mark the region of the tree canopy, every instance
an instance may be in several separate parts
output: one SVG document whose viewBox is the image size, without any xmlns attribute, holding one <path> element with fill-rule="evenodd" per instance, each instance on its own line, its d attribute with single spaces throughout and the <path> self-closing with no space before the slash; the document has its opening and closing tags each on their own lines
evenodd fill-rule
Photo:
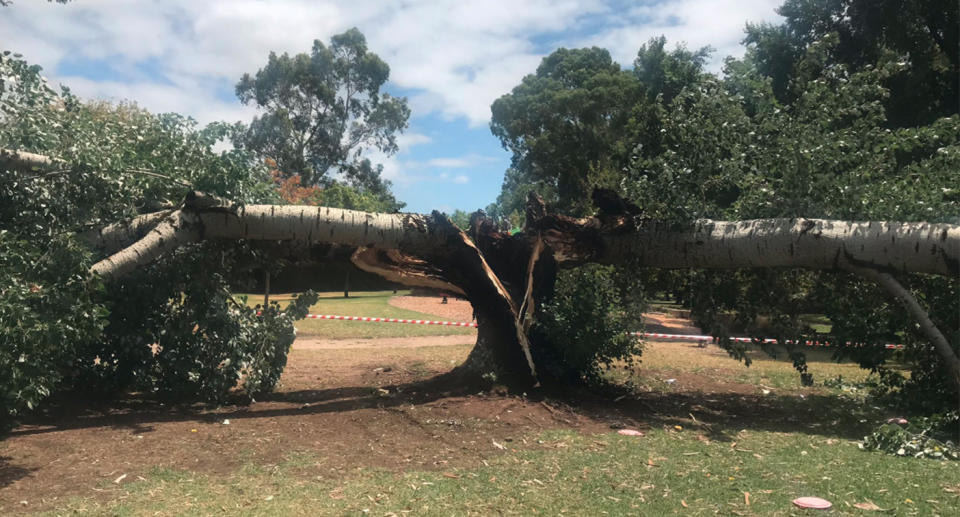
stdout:
<svg viewBox="0 0 960 517">
<path fill-rule="evenodd" d="M 544 191 L 553 209 L 574 216 L 584 215 L 589 187 L 600 186 L 619 192 L 646 217 L 684 227 L 702 218 L 737 220 L 764 217 L 823 217 L 849 220 L 960 221 L 960 195 L 956 180 L 960 162 L 960 114 L 950 82 L 958 77 L 944 48 L 956 48 L 955 23 L 946 28 L 940 21 L 956 17 L 956 5 L 916 3 L 900 15 L 887 12 L 900 2 L 883 3 L 877 12 L 870 1 L 811 2 L 790 0 L 779 11 L 787 18 L 782 26 L 747 26 L 745 58 L 726 60 L 721 77 L 702 71 L 708 49 L 665 51 L 665 39 L 655 38 L 641 49 L 632 70 L 623 70 L 599 49 L 562 49 L 545 58 L 539 69 L 494 103 L 492 130 L 514 156 L 494 212 L 505 215 L 520 209 L 517 192 Z M 915 398 L 934 405 L 955 400 L 955 392 L 932 365 L 926 343 L 900 305 L 873 283 L 832 272 L 745 270 L 735 272 L 697 271 L 654 275 L 646 280 L 648 290 L 663 289 L 690 305 L 701 324 L 714 335 L 725 336 L 735 328 L 759 337 L 788 340 L 821 339 L 801 318 L 810 312 L 830 316 L 832 341 L 866 344 L 837 351 L 879 371 L 889 385 L 906 391 L 923 386 L 926 394 Z M 958 282 L 907 275 L 905 283 L 930 311 L 939 327 L 948 330 L 954 351 L 960 347 Z M 908 382 L 883 365 L 891 356 L 882 343 L 907 342 L 913 374 Z M 562 92 L 605 115 L 590 120 L 562 114 L 565 107 L 549 104 Z M 576 79 L 561 83 L 550 77 L 558 62 Z M 732 354 L 743 357 L 743 346 L 725 342 Z M 618 88 L 594 88 L 617 78 Z M 798 367 L 804 371 L 801 349 L 795 350 Z M 560 196 L 557 185 L 574 185 Z M 939 6 L 946 14 L 933 17 Z"/>
<path fill-rule="evenodd" d="M 355 28 L 331 38 L 330 46 L 316 39 L 310 54 L 270 54 L 266 65 L 254 74 L 245 74 L 235 87 L 241 102 L 257 107 L 260 113 L 236 142 L 271 160 L 283 176 L 297 175 L 304 185 L 331 185 L 343 180 L 356 189 L 395 202 L 389 191 L 389 184 L 380 177 L 382 166 L 371 163 L 365 152 L 375 150 L 390 155 L 397 151 L 396 136 L 406 128 L 410 112 L 404 98 L 396 98 L 380 90 L 389 78 L 389 66 L 375 54 L 369 51 L 363 34 Z"/>
</svg>

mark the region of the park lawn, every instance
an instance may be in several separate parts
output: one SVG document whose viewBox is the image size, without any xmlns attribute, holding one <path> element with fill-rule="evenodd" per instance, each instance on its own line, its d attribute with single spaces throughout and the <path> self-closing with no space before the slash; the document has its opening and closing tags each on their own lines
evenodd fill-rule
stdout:
<svg viewBox="0 0 960 517">
<path fill-rule="evenodd" d="M 642 355 L 640 365 L 629 369 L 617 368 L 611 369 L 606 376 L 615 382 L 622 383 L 629 381 L 662 389 L 667 388 L 662 381 L 684 373 L 694 375 L 720 383 L 735 383 L 756 385 L 757 389 L 792 389 L 801 387 L 799 375 L 785 352 L 780 350 L 776 357 L 771 357 L 758 347 L 748 344 L 748 355 L 753 363 L 748 367 L 738 360 L 732 358 L 724 351 L 713 345 L 701 349 L 694 342 L 683 343 L 661 343 L 654 346 L 647 346 Z M 847 390 L 856 389 L 857 385 L 876 378 L 852 361 L 835 362 L 831 357 L 833 352 L 829 348 L 819 347 L 806 347 L 805 351 L 809 373 L 813 374 L 815 385 L 821 385 L 826 381 L 847 385 Z M 839 377 L 843 383 L 836 382 Z"/>
<path fill-rule="evenodd" d="M 294 453 L 278 466 L 249 465 L 228 476 L 219 477 L 159 469 L 119 490 L 107 480 L 102 489 L 119 491 L 108 503 L 76 499 L 47 515 L 88 514 L 172 516 L 177 515 L 536 515 L 809 515 L 791 506 L 794 497 L 820 496 L 834 503 L 834 515 L 864 515 L 854 504 L 872 503 L 896 515 L 950 515 L 960 505 L 960 464 L 912 459 L 862 451 L 850 440 L 804 434 L 745 430 L 721 440 L 713 440 L 697 429 L 652 428 L 643 437 L 624 437 L 612 432 L 587 436 L 569 431 L 549 431 L 517 441 L 500 451 L 491 443 L 490 459 L 479 460 L 471 467 L 434 471 L 393 472 L 359 467 L 345 477 L 323 469 L 323 458 L 306 453 Z"/>
<path fill-rule="evenodd" d="M 406 337 L 452 335 L 468 335 L 476 332 L 474 328 L 393 323 L 375 323 L 371 322 L 306 319 L 295 323 L 298 335 L 319 337 L 327 339 L 358 339 L 392 337 Z M 342 292 L 320 293 L 320 300 L 310 308 L 310 314 L 399 318 L 406 319 L 437 320 L 443 319 L 436 316 L 392 306 L 388 302 L 391 297 L 409 295 L 409 291 L 400 291 L 396 294 L 391 291 L 358 291 L 350 293 L 350 298 L 343 298 Z M 270 297 L 272 301 L 277 301 L 284 308 L 293 297 L 289 294 L 277 294 Z M 263 303 L 263 295 L 247 294 L 246 304 L 252 307 Z"/>
</svg>

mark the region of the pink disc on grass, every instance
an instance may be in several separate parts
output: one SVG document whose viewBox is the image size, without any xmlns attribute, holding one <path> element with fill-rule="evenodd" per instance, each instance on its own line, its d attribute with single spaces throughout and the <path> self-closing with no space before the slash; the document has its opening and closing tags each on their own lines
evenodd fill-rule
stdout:
<svg viewBox="0 0 960 517">
<path fill-rule="evenodd" d="M 628 436 L 643 436 L 643 433 L 639 431 L 631 429 L 622 429 L 618 431 L 618 434 Z"/>
<path fill-rule="evenodd" d="M 818 497 L 801 497 L 792 501 L 794 505 L 801 508 L 820 509 L 828 509 L 833 506 L 830 502 Z"/>
</svg>

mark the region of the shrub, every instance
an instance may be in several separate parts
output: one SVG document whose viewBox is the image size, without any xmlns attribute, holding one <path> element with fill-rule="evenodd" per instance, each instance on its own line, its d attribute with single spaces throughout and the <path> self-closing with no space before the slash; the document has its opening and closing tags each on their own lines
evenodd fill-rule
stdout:
<svg viewBox="0 0 960 517">
<path fill-rule="evenodd" d="M 543 305 L 532 333 L 535 339 L 532 352 L 536 363 L 543 374 L 564 383 L 582 383 L 595 384 L 601 380 L 602 367 L 609 367 L 614 361 L 621 360 L 631 363 L 641 354 L 640 340 L 629 333 L 640 329 L 640 312 L 629 289 L 621 289 L 618 272 L 610 266 L 589 265 L 559 272 L 553 297 Z"/>
</svg>

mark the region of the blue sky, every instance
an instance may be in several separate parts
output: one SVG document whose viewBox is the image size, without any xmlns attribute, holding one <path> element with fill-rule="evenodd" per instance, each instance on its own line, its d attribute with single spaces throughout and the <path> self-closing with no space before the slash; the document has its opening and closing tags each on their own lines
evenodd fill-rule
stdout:
<svg viewBox="0 0 960 517">
<path fill-rule="evenodd" d="M 134 101 L 153 112 L 176 111 L 206 123 L 218 120 L 249 121 L 255 113 L 235 100 L 232 87 L 244 72 L 254 72 L 265 63 L 268 52 L 308 52 L 314 39 L 329 41 L 329 37 L 356 25 L 367 37 L 370 48 L 392 66 L 388 92 L 408 97 L 413 112 L 409 128 L 400 139 L 401 151 L 392 157 L 371 153 L 371 158 L 384 165 L 384 175 L 393 182 L 396 195 L 412 212 L 482 208 L 496 199 L 510 157 L 489 132 L 489 105 L 534 70 L 542 57 L 559 47 L 599 46 L 608 49 L 617 61 L 628 67 L 641 44 L 663 33 L 671 44 L 685 42 L 689 47 L 712 46 L 715 50 L 711 69 L 717 71 L 724 56 L 742 54 L 741 41 L 745 22 L 779 21 L 774 10 L 781 0 L 671 0 L 649 1 L 597 0 L 487 0 L 482 2 L 406 0 L 398 3 L 379 0 L 328 1 L 306 0 L 76 0 L 64 6 L 37 0 L 17 0 L 12 7 L 0 8 L 0 50 L 11 50 L 42 66 L 51 82 L 65 84 L 82 97 Z"/>
</svg>

